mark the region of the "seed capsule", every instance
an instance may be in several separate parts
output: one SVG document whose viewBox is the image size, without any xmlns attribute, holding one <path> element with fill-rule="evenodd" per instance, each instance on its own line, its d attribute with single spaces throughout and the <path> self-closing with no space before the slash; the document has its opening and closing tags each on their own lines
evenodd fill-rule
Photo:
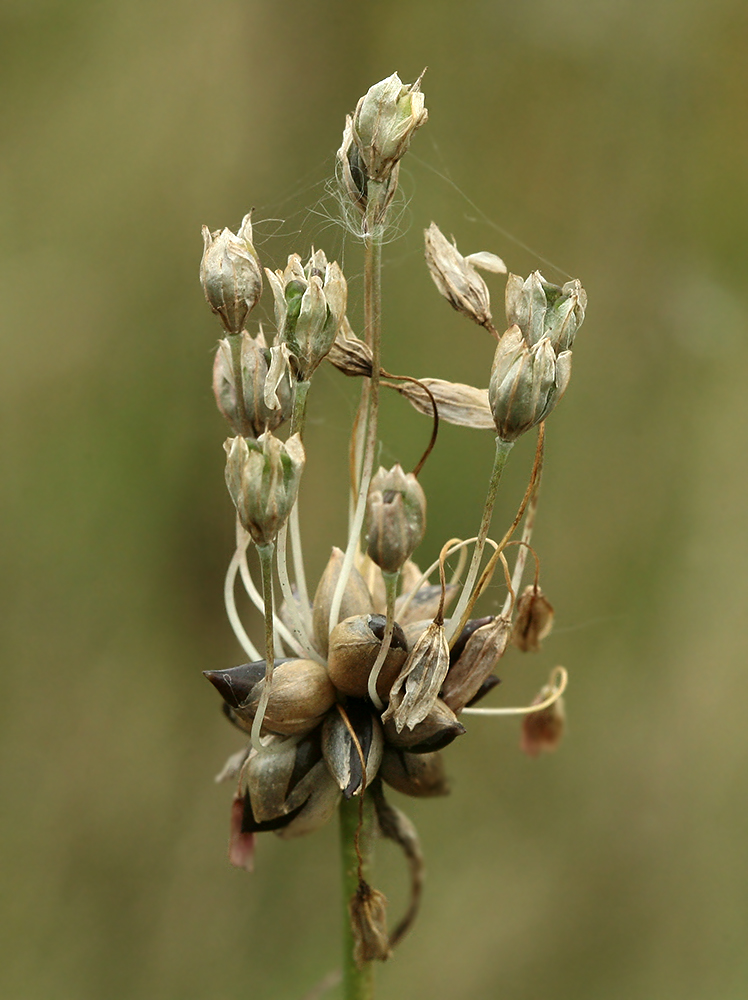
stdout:
<svg viewBox="0 0 748 1000">
<path fill-rule="evenodd" d="M 328 673 L 333 684 L 341 693 L 358 698 L 365 698 L 368 692 L 368 678 L 379 651 L 386 626 L 386 618 L 381 615 L 357 615 L 340 622 L 330 634 L 328 657 Z M 407 644 L 401 628 L 396 623 L 390 647 L 377 680 L 377 692 L 383 701 L 387 700 L 392 685 L 407 657 Z"/>
<path fill-rule="evenodd" d="M 476 697 L 485 681 L 494 671 L 499 660 L 506 649 L 511 633 L 511 621 L 501 615 L 477 628 L 469 637 L 462 652 L 450 667 L 445 679 L 441 694 L 442 699 L 453 711 L 458 712 Z"/>
<path fill-rule="evenodd" d="M 329 643 L 329 620 L 333 598 L 344 560 L 344 553 L 338 548 L 333 546 L 332 553 L 316 591 L 313 604 L 312 617 L 315 646 L 323 656 L 327 656 Z M 356 615 L 371 614 L 374 610 L 371 594 L 361 574 L 353 567 L 348 578 L 341 602 L 339 616 L 341 620 Z"/>
<path fill-rule="evenodd" d="M 271 683 L 270 695 L 264 718 L 263 731 L 291 735 L 309 732 L 316 727 L 335 701 L 335 690 L 324 667 L 311 659 L 276 660 Z M 230 718 L 246 731 L 251 733 L 251 727 L 264 686 L 265 662 L 259 661 L 222 671 L 206 671 L 205 675 L 219 691 L 230 708 Z"/>
<path fill-rule="evenodd" d="M 449 787 L 441 753 L 414 754 L 393 747 L 385 746 L 379 773 L 385 782 L 401 793 L 415 797 L 433 797 L 449 794 Z"/>
<path fill-rule="evenodd" d="M 238 437 L 227 440 L 224 445 L 227 457 L 226 470 L 226 483 L 241 523 L 258 547 L 273 543 L 279 531 L 288 518 L 297 496 L 305 460 L 305 452 L 299 435 L 295 434 L 284 443 L 268 431 L 255 440 Z"/>
<path fill-rule="evenodd" d="M 234 234 L 227 228 L 211 233 L 207 227 L 203 226 L 204 251 L 200 269 L 200 277 L 207 300 L 213 311 L 218 314 L 228 334 L 239 334 L 247 314 L 258 302 L 262 292 L 262 270 L 252 240 L 251 215 L 246 215 L 238 232 Z"/>
</svg>

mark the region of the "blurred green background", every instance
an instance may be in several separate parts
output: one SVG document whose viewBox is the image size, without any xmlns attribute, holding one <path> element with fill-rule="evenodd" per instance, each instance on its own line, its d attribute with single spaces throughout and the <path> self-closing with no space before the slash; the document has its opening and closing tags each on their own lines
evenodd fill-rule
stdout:
<svg viewBox="0 0 748 1000">
<path fill-rule="evenodd" d="M 197 283 L 201 224 L 236 227 L 252 205 L 262 260 L 275 267 L 313 243 L 345 263 L 355 323 L 361 313 L 361 255 L 326 188 L 346 114 L 371 84 L 396 70 L 409 82 L 428 64 L 424 85 L 430 117 L 403 166 L 401 235 L 386 251 L 384 363 L 390 370 L 486 384 L 492 343 L 439 299 L 423 264 L 421 231 L 433 218 L 466 252 L 491 249 L 522 275 L 539 266 L 552 281 L 579 275 L 589 293 L 588 319 L 577 341 L 572 389 L 549 424 L 547 465 L 536 538 L 558 628 L 538 657 L 507 655 L 501 699 L 530 698 L 556 662 L 571 670 L 568 737 L 557 755 L 532 761 L 519 754 L 516 723 L 478 720 L 447 754 L 454 792 L 449 799 L 404 803 L 421 832 L 429 873 L 423 916 L 394 959 L 379 971 L 379 994 L 392 1000 L 444 997 L 579 1000 L 736 1000 L 748 994 L 746 811 L 746 417 L 748 210 L 748 9 L 742 0 L 501 0 L 278 3 L 234 0 L 4 0 L 0 6 L 0 236 L 3 349 L 3 606 L 0 993 L 9 1000 L 218 1000 L 298 998 L 338 962 L 338 872 L 335 825 L 294 843 L 261 837 L 254 876 L 232 870 L 224 857 L 231 790 L 211 778 L 239 743 L 200 672 L 243 660 L 222 610 L 222 578 L 231 553 L 232 513 L 223 482 L 223 426 L 209 392 L 212 353 L 219 331 Z M 343 533 L 346 440 L 356 386 L 326 367 L 315 380 L 302 518 L 313 576 Z M 448 536 L 474 533 L 493 451 L 491 435 L 447 427 L 423 478 L 431 501 L 425 563 Z M 428 431 L 424 420 L 396 398 L 385 401 L 384 460 L 414 463 Z M 533 451 L 528 440 L 515 449 L 495 524 L 507 522 L 521 494 Z M 380 848 L 378 885 L 402 908 L 404 867 L 393 847 Z M 489 278 L 500 315 L 502 281 Z M 503 598 L 497 585 L 484 604 L 489 611 Z"/>
</svg>

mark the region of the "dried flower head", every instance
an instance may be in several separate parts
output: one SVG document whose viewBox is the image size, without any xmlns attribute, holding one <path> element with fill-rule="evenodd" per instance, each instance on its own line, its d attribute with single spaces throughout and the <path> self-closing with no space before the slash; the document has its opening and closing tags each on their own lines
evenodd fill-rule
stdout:
<svg viewBox="0 0 748 1000">
<path fill-rule="evenodd" d="M 426 261 L 433 280 L 440 292 L 455 309 L 481 326 L 493 329 L 488 289 L 477 268 L 502 274 L 508 271 L 503 261 L 497 256 L 488 252 L 480 252 L 464 258 L 458 251 L 455 243 L 450 243 L 433 222 L 424 234 Z"/>
<path fill-rule="evenodd" d="M 262 292 L 262 269 L 252 241 L 251 213 L 244 217 L 237 235 L 226 228 L 211 233 L 207 226 L 203 227 L 204 250 L 200 270 L 200 277 L 206 298 L 214 313 L 218 314 L 228 334 L 239 334 L 248 313 L 258 302 Z"/>
<path fill-rule="evenodd" d="M 540 650 L 542 641 L 552 631 L 554 616 L 554 609 L 542 591 L 536 584 L 526 586 L 517 602 L 516 617 L 512 633 L 512 643 L 523 651 L 531 651 L 536 652 Z"/>
</svg>

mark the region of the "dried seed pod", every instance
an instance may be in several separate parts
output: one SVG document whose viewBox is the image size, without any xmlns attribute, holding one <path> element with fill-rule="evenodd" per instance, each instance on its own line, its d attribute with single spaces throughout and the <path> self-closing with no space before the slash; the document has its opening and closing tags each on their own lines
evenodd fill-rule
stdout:
<svg viewBox="0 0 748 1000">
<path fill-rule="evenodd" d="M 341 713 L 336 710 L 328 713 L 322 727 L 322 751 L 329 770 L 347 799 L 360 793 L 376 776 L 381 760 L 384 744 L 381 724 L 366 701 L 355 699 L 348 699 L 344 710 L 358 742 L 357 746 Z M 359 747 L 366 766 L 365 782 Z"/>
<path fill-rule="evenodd" d="M 389 706 L 382 717 L 383 723 L 392 718 L 398 733 L 406 726 L 411 730 L 428 716 L 435 703 L 449 666 L 449 648 L 446 641 L 443 623 L 434 621 L 427 627 L 410 652 L 391 689 Z"/>
<path fill-rule="evenodd" d="M 524 589 L 517 602 L 517 614 L 511 636 L 513 644 L 524 652 L 529 651 L 536 652 L 540 650 L 542 641 L 552 631 L 554 616 L 554 609 L 539 587 L 531 584 Z"/>
<path fill-rule="evenodd" d="M 393 720 L 387 720 L 384 725 L 384 734 L 388 745 L 417 754 L 432 752 L 443 749 L 466 731 L 455 714 L 441 699 L 437 699 L 429 715 L 411 730 L 406 728 L 398 732 Z"/>
<path fill-rule="evenodd" d="M 485 680 L 493 673 L 499 660 L 507 647 L 511 632 L 511 620 L 502 616 L 498 616 L 487 624 L 480 626 L 470 636 L 462 652 L 447 673 L 440 696 L 453 711 L 460 712 L 478 693 Z"/>
<path fill-rule="evenodd" d="M 258 302 L 262 291 L 262 269 L 252 241 L 251 215 L 246 215 L 237 234 L 226 228 L 211 233 L 207 226 L 203 226 L 204 251 L 200 269 L 200 278 L 206 298 L 213 311 L 218 314 L 228 334 L 239 334 L 248 313 Z"/>
<path fill-rule="evenodd" d="M 303 659 L 275 660 L 269 699 L 264 718 L 263 731 L 289 735 L 309 732 L 317 726 L 335 701 L 335 690 L 324 666 L 315 661 Z M 217 688 L 230 708 L 230 718 L 246 731 L 250 731 L 264 686 L 265 661 L 253 663 L 221 671 L 206 671 L 205 675 Z"/>
<path fill-rule="evenodd" d="M 382 761 L 379 772 L 382 779 L 393 788 L 401 793 L 415 797 L 434 797 L 449 794 L 449 787 L 444 766 L 442 755 L 436 752 L 417 754 L 385 745 Z"/>
<path fill-rule="evenodd" d="M 506 273 L 507 268 L 497 255 L 483 252 L 465 258 L 458 251 L 455 243 L 450 243 L 433 222 L 424 233 L 425 241 L 425 257 L 431 276 L 439 291 L 456 310 L 482 326 L 491 327 L 490 297 L 486 284 L 476 267 L 499 273 Z"/>
<path fill-rule="evenodd" d="M 328 262 L 323 251 L 319 250 L 312 254 L 307 264 L 302 266 L 298 253 L 290 255 L 285 270 L 265 271 L 274 295 L 276 325 L 282 342 L 293 357 L 298 381 L 307 381 L 332 347 L 346 311 L 347 295 L 347 283 L 337 262 Z"/>
<path fill-rule="evenodd" d="M 293 837 L 315 830 L 326 823 L 335 812 L 340 794 L 322 758 L 319 741 L 316 734 L 293 747 L 273 753 L 252 754 L 244 768 L 242 786 L 232 814 L 232 847 L 239 861 L 248 846 L 244 836 L 258 832 L 275 831 L 282 837 Z"/>
<path fill-rule="evenodd" d="M 536 712 L 524 715 L 522 721 L 520 748 L 525 753 L 532 757 L 538 756 L 542 752 L 551 752 L 556 750 L 562 737 L 565 726 L 565 710 L 563 698 L 559 697 L 549 706 Z M 554 692 L 552 686 L 545 685 L 531 704 L 540 704 Z"/>
<path fill-rule="evenodd" d="M 368 691 L 368 678 L 380 649 L 386 626 L 386 618 L 381 615 L 355 615 L 340 622 L 330 634 L 327 666 L 330 678 L 337 689 L 344 694 L 358 698 L 366 698 Z M 407 654 L 407 644 L 402 629 L 395 623 L 391 644 L 377 680 L 377 692 L 382 700 L 386 701 L 393 683 L 406 660 Z"/>
<path fill-rule="evenodd" d="M 344 554 L 338 547 L 333 547 L 330 558 L 317 588 L 312 609 L 312 618 L 315 646 L 323 656 L 327 656 L 329 645 L 329 620 L 333 598 L 344 560 Z M 361 574 L 353 567 L 348 578 L 340 607 L 339 619 L 345 619 L 355 615 L 371 614 L 374 610 L 371 594 Z"/>
<path fill-rule="evenodd" d="M 352 377 L 370 377 L 372 373 L 372 352 L 369 346 L 354 335 L 348 319 L 344 317 L 338 334 L 326 359 L 347 376 Z"/>
<path fill-rule="evenodd" d="M 241 335 L 224 338 L 219 343 L 213 369 L 213 390 L 218 408 L 231 427 L 234 433 L 241 436 L 256 438 L 266 430 L 275 430 L 292 415 L 292 388 L 287 373 L 282 371 L 275 384 L 270 399 L 265 397 L 272 352 L 267 349 L 262 333 L 253 339 L 245 330 Z"/>
<path fill-rule="evenodd" d="M 382 893 L 374 889 L 364 880 L 360 878 L 357 890 L 349 904 L 349 908 L 354 945 L 354 958 L 358 967 L 362 968 L 366 963 L 375 960 L 386 961 L 390 955 L 389 937 L 386 920 L 386 899 Z"/>
<path fill-rule="evenodd" d="M 284 747 L 272 753 L 250 753 L 240 776 L 240 792 L 244 798 L 244 814 L 241 828 L 243 833 L 275 830 L 289 823 L 300 813 L 315 790 L 329 776 L 323 760 L 319 738 L 316 733 L 291 747 Z"/>
</svg>

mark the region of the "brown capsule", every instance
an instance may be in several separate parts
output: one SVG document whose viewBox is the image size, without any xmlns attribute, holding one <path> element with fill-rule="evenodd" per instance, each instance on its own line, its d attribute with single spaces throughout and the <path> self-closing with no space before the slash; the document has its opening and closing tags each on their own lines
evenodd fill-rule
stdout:
<svg viewBox="0 0 748 1000">
<path fill-rule="evenodd" d="M 291 747 L 283 747 L 267 753 L 252 752 L 243 767 L 240 782 L 240 792 L 245 795 L 244 816 L 241 832 L 260 832 L 277 829 L 289 822 L 299 814 L 318 783 L 320 775 L 326 773 L 318 735 L 314 734 Z"/>
<path fill-rule="evenodd" d="M 466 731 L 455 714 L 441 699 L 437 699 L 429 715 L 411 730 L 406 728 L 398 733 L 393 719 L 387 720 L 384 725 L 384 732 L 388 745 L 407 750 L 411 753 L 422 754 L 443 749 Z"/>
<path fill-rule="evenodd" d="M 508 643 L 511 631 L 510 619 L 498 616 L 487 624 L 481 626 L 470 636 L 460 656 L 451 666 L 446 676 L 441 694 L 442 698 L 453 711 L 459 712 L 477 695 L 486 679 L 492 674 Z"/>
<path fill-rule="evenodd" d="M 529 651 L 536 652 L 540 650 L 542 641 L 552 631 L 554 616 L 554 609 L 539 587 L 531 584 L 524 589 L 517 602 L 517 613 L 511 637 L 513 644 L 524 652 Z"/>
<path fill-rule="evenodd" d="M 327 656 L 329 645 L 329 622 L 333 598 L 344 560 L 344 554 L 338 547 L 333 547 L 331 556 L 317 588 L 313 604 L 312 617 L 315 646 L 323 656 Z M 353 567 L 351 571 L 344 591 L 339 613 L 339 621 L 355 615 L 371 614 L 374 610 L 371 594 L 360 573 Z"/>
<path fill-rule="evenodd" d="M 354 615 L 339 623 L 330 635 L 328 655 L 328 673 L 333 684 L 341 693 L 358 698 L 365 698 L 368 693 L 368 678 L 381 647 L 386 625 L 384 615 Z M 393 683 L 407 657 L 407 644 L 401 628 L 395 623 L 391 644 L 377 680 L 377 692 L 382 700 L 386 701 Z"/>
<path fill-rule="evenodd" d="M 301 659 L 277 660 L 271 682 L 271 688 L 263 725 L 263 731 L 290 735 L 309 732 L 316 727 L 334 702 L 336 695 L 325 667 L 311 660 Z M 264 660 L 223 671 L 206 671 L 206 675 L 223 696 L 230 709 L 229 718 L 246 731 L 250 731 L 264 685 L 265 667 Z"/>
<path fill-rule="evenodd" d="M 450 793 L 442 756 L 439 752 L 416 754 L 389 746 L 385 746 L 379 773 L 385 782 L 401 793 L 415 797 L 432 797 L 445 795 Z"/>
</svg>

